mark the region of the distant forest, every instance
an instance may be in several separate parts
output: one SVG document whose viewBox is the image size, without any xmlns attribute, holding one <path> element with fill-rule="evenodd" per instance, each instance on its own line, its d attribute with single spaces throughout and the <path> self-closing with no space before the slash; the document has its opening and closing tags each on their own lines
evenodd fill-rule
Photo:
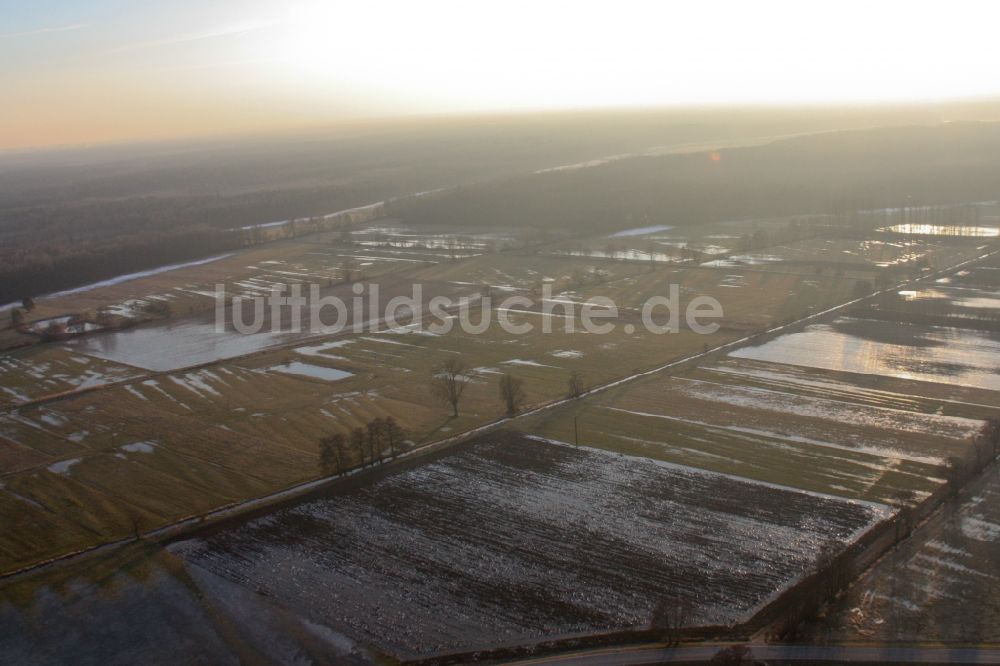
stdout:
<svg viewBox="0 0 1000 666">
<path fill-rule="evenodd" d="M 374 193 L 365 190 L 349 191 L 328 187 L 303 190 L 253 193 L 225 197 L 143 198 L 109 202 L 91 202 L 75 206 L 45 207 L 0 211 L 0 228 L 7 228 L 0 251 L 0 304 L 28 296 L 34 296 L 127 273 L 203 257 L 240 247 L 248 236 L 237 231 L 248 220 L 265 222 L 333 211 L 369 202 Z"/>
<path fill-rule="evenodd" d="M 592 233 L 650 224 L 683 225 L 758 217 L 821 213 L 840 213 L 869 208 L 956 203 L 1000 199 L 1000 123 L 961 123 L 926 127 L 889 128 L 826 133 L 779 141 L 766 145 L 692 154 L 629 158 L 589 168 L 528 175 L 458 188 L 447 193 L 402 201 L 390 208 L 389 214 L 415 224 L 557 227 Z"/>
<path fill-rule="evenodd" d="M 331 137 L 295 136 L 189 145 L 124 147 L 0 157 L 0 304 L 160 265 L 196 259 L 239 247 L 247 238 L 234 227 L 322 214 L 436 187 L 459 186 L 442 194 L 400 200 L 389 212 L 411 223 L 468 226 L 517 225 L 595 233 L 648 223 L 685 224 L 760 216 L 835 211 L 840 208 L 955 202 L 997 198 L 1000 170 L 1000 129 L 997 124 L 977 123 L 832 132 L 782 140 L 762 146 L 719 150 L 717 162 L 706 152 L 622 159 L 592 168 L 534 173 L 536 169 L 648 148 L 733 142 L 869 122 L 868 117 L 802 116 L 763 113 L 732 118 L 648 114 L 547 116 L 511 123 L 487 119 L 471 123 L 421 123 Z"/>
</svg>

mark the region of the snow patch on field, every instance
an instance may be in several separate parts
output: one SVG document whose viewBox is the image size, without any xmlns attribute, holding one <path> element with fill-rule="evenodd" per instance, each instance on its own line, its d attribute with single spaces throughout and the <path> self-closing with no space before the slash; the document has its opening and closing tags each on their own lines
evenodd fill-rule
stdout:
<svg viewBox="0 0 1000 666">
<path fill-rule="evenodd" d="M 17 401 L 21 402 L 25 402 L 29 400 L 29 396 L 25 394 L 10 387 L 0 387 L 0 390 L 14 398 Z"/>
<path fill-rule="evenodd" d="M 583 352 L 576 350 L 558 350 L 550 353 L 550 355 L 557 358 L 581 358 L 585 355 Z"/>
<path fill-rule="evenodd" d="M 71 467 L 81 462 L 81 458 L 74 458 L 56 462 L 48 466 L 47 469 L 50 472 L 63 475 L 68 474 Z"/>
<path fill-rule="evenodd" d="M 441 334 L 423 328 L 423 322 L 418 321 L 414 323 L 403 326 L 398 326 L 389 328 L 376 332 L 376 334 L 404 334 L 421 335 L 431 337 L 439 337 Z M 453 316 L 448 319 L 456 318 Z"/>
<path fill-rule="evenodd" d="M 138 390 L 135 386 L 131 385 L 127 385 L 123 388 L 129 393 L 135 397 L 143 401 L 148 401 L 148 398 Z"/>
<path fill-rule="evenodd" d="M 793 435 L 747 427 L 718 425 L 696 420 L 659 414 L 606 406 L 605 409 L 645 417 L 664 419 L 698 426 L 713 429 L 723 430 L 781 441 L 785 441 L 844 451 L 864 453 L 884 458 L 904 459 L 927 464 L 938 465 L 944 465 L 944 460 L 939 457 L 917 455 L 882 447 L 860 446 L 848 446 L 801 436 Z"/>
<path fill-rule="evenodd" d="M 963 516 L 961 519 L 961 529 L 963 534 L 970 538 L 986 542 L 993 542 L 1000 541 L 1000 524 L 969 516 Z"/>
<path fill-rule="evenodd" d="M 180 401 L 162 388 L 157 380 L 152 379 L 141 382 L 142 384 L 151 388 L 156 391 L 171 402 L 175 403 L 188 410 L 191 411 L 191 407 Z M 178 382 L 183 386 L 184 386 L 183 382 Z"/>
<path fill-rule="evenodd" d="M 558 446 L 584 450 L 599 454 L 640 461 L 685 473 L 729 479 L 736 482 L 761 486 L 773 489 L 808 495 L 814 497 L 867 506 L 877 513 L 879 520 L 885 519 L 896 513 L 893 508 L 881 503 L 855 499 L 850 499 L 818 492 L 796 488 L 712 470 L 707 470 L 661 460 L 630 455 L 582 445 L 578 446 L 564 441 L 532 435 L 525 435 L 525 439 Z M 853 536 L 860 536 L 860 532 Z"/>
<path fill-rule="evenodd" d="M 331 497 L 319 497 L 191 539 L 175 542 L 167 548 L 195 568 L 252 589 L 304 617 L 323 617 L 331 629 L 359 644 L 373 644 L 403 659 L 491 644 L 532 641 L 575 633 L 645 627 L 663 588 L 695 600 L 691 622 L 729 624 L 749 617 L 808 572 L 825 543 L 847 543 L 893 513 L 887 506 L 797 491 L 712 472 L 599 450 L 503 435 L 483 437 L 444 456 Z"/>
<path fill-rule="evenodd" d="M 400 342 L 400 341 L 377 337 L 366 337 L 364 336 L 359 339 L 366 341 L 400 346 L 419 349 L 423 350 L 426 347 L 409 343 Z"/>
<path fill-rule="evenodd" d="M 184 379 L 198 391 L 214 396 L 221 397 L 221 393 L 206 383 L 205 378 L 217 378 L 208 371 L 200 371 L 185 375 Z"/>
<path fill-rule="evenodd" d="M 501 364 L 533 367 L 552 368 L 561 369 L 557 366 L 547 365 L 536 362 L 536 361 L 520 359 L 510 359 L 512 360 L 503 361 Z"/>
<path fill-rule="evenodd" d="M 149 454 L 153 453 L 155 448 L 158 445 L 154 442 L 144 441 L 140 441 L 119 447 L 121 451 L 132 453 L 142 453 Z"/>
<path fill-rule="evenodd" d="M 807 397 L 755 387 L 740 387 L 684 378 L 677 379 L 686 383 L 683 392 L 691 397 L 753 409 L 794 414 L 798 416 L 818 418 L 869 427 L 894 429 L 962 440 L 967 439 L 975 435 L 983 425 L 983 421 L 961 417 L 923 414 L 891 408 L 859 405 L 823 398 Z"/>
<path fill-rule="evenodd" d="M 46 424 L 53 427 L 61 427 L 66 425 L 67 421 L 62 417 L 56 414 L 51 413 L 44 413 L 39 416 L 39 419 Z"/>
<path fill-rule="evenodd" d="M 336 381 L 353 376 L 353 373 L 346 371 L 333 368 L 295 361 L 291 361 L 283 364 L 268 367 L 263 370 L 266 372 L 276 372 L 289 375 L 307 377 L 327 381 Z"/>
<path fill-rule="evenodd" d="M 335 356 L 326 354 L 327 351 L 340 348 L 354 343 L 354 340 L 348 339 L 342 339 L 328 342 L 312 346 L 305 346 L 296 348 L 295 352 L 301 355 L 310 356 L 319 356 L 325 358 L 340 358 Z"/>
</svg>

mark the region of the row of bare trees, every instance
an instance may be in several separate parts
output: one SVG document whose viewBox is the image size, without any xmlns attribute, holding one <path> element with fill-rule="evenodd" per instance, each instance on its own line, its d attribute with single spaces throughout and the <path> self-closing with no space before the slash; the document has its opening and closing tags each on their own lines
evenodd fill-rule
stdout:
<svg viewBox="0 0 1000 666">
<path fill-rule="evenodd" d="M 472 380 L 472 372 L 459 357 L 454 357 L 447 360 L 436 368 L 432 376 L 431 389 L 434 395 L 441 401 L 452 408 L 452 418 L 459 416 L 459 404 L 466 389 Z M 515 377 L 509 372 L 503 372 L 500 377 L 498 385 L 500 400 L 508 416 L 513 416 L 520 411 L 527 399 L 523 380 Z M 578 372 L 573 369 L 568 380 L 568 390 L 567 397 L 574 398 L 579 397 L 588 390 Z"/>
<path fill-rule="evenodd" d="M 319 441 L 321 471 L 325 475 L 343 474 L 357 464 L 362 467 L 383 463 L 387 458 L 393 459 L 405 449 L 405 433 L 392 416 L 370 420 L 364 427 L 356 427 L 348 433 L 338 432 L 323 438 Z M 453 419 L 459 415 L 459 405 L 465 390 L 472 380 L 472 372 L 461 359 L 456 357 L 447 360 L 436 368 L 432 378 L 431 389 L 434 395 L 451 407 Z M 498 384 L 499 399 L 508 416 L 515 416 L 523 407 L 527 398 L 523 380 L 506 371 L 500 377 Z M 573 398 L 580 397 L 588 390 L 578 372 L 574 370 L 569 376 L 567 397 Z"/>
<path fill-rule="evenodd" d="M 324 475 L 342 474 L 351 468 L 353 461 L 362 467 L 383 463 L 388 455 L 391 460 L 405 450 L 405 433 L 392 416 L 376 418 L 368 422 L 365 427 L 354 428 L 349 434 L 338 432 L 320 440 L 320 466 Z"/>
</svg>

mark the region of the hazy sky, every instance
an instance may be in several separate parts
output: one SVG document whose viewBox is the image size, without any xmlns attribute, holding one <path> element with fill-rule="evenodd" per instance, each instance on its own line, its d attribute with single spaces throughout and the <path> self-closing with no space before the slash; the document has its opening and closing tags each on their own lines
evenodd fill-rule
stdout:
<svg viewBox="0 0 1000 666">
<path fill-rule="evenodd" d="M 312 0 L 175 0 L 161 3 L 119 0 L 0 0 L 0 148 L 267 129 L 332 121 L 347 117 L 552 108 L 667 105 L 876 102 L 1000 96 L 999 2 L 837 1 L 654 1 L 378 0 L 322 1 Z"/>
</svg>

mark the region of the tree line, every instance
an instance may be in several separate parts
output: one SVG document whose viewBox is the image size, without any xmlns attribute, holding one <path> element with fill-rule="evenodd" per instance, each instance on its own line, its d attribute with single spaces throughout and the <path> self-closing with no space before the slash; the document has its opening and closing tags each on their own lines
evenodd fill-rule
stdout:
<svg viewBox="0 0 1000 666">
<path fill-rule="evenodd" d="M 366 467 L 381 464 L 388 459 L 394 459 L 405 450 L 408 445 L 405 439 L 405 433 L 392 416 L 372 418 L 364 427 L 356 427 L 346 434 L 342 432 L 335 433 L 320 440 L 320 468 L 324 475 L 344 474 L 354 466 Z"/>
<path fill-rule="evenodd" d="M 173 263 L 190 261 L 251 244 L 255 233 L 242 227 L 284 219 L 306 218 L 377 201 L 386 193 L 372 188 L 313 187 L 284 190 L 263 190 L 227 196 L 141 196 L 107 201 L 0 208 L 0 304 Z"/>
<path fill-rule="evenodd" d="M 431 380 L 431 391 L 439 400 L 451 408 L 453 418 L 458 417 L 460 403 L 466 388 L 473 381 L 473 373 L 461 358 L 455 357 L 446 360 L 434 369 Z M 509 372 L 502 372 L 498 380 L 498 396 L 505 413 L 509 417 L 516 415 L 523 407 L 527 399 L 523 380 L 514 376 Z M 587 389 L 581 376 L 576 370 L 572 370 L 567 380 L 567 397 L 573 398 L 581 396 Z"/>
</svg>

